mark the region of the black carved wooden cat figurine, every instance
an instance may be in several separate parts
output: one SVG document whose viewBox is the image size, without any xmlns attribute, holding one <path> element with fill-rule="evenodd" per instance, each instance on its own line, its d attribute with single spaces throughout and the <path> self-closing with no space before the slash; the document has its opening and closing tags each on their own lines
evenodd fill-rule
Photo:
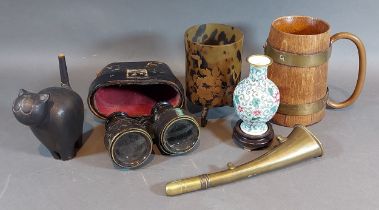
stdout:
<svg viewBox="0 0 379 210">
<path fill-rule="evenodd" d="M 34 93 L 21 89 L 18 96 L 14 102 L 13 107 L 13 112 L 17 120 L 21 123 L 30 127 L 35 136 L 46 146 L 53 156 L 54 158 L 64 160 L 72 159 L 76 154 L 76 150 L 79 149 L 82 144 L 82 134 L 84 115 L 84 107 L 81 97 L 71 89 L 69 82 L 66 64 L 64 55 L 62 54 L 58 56 L 61 78 L 61 87 L 50 87 L 42 90 L 38 93 Z"/>
</svg>

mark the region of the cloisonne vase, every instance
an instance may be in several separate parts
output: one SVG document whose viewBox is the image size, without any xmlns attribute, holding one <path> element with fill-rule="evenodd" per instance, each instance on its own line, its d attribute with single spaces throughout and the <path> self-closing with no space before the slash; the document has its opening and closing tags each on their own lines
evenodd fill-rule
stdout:
<svg viewBox="0 0 379 210">
<path fill-rule="evenodd" d="M 267 147 L 273 138 L 274 134 L 271 124 L 268 122 L 274 115 L 277 112 L 280 100 L 280 95 L 279 90 L 273 82 L 267 78 L 267 68 L 272 63 L 272 59 L 265 55 L 251 55 L 247 60 L 250 65 L 250 71 L 249 76 L 241 81 L 234 90 L 233 101 L 236 112 L 240 119 L 235 125 L 233 133 L 233 138 L 238 145 L 246 149 L 251 150 Z"/>
</svg>

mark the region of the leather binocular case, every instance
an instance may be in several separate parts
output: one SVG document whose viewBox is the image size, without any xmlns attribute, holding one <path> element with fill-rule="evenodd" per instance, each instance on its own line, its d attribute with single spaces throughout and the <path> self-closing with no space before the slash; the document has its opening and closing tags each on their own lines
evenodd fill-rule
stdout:
<svg viewBox="0 0 379 210">
<path fill-rule="evenodd" d="M 118 166 L 126 168 L 131 168 L 139 166 L 147 160 L 152 150 L 152 144 L 155 143 L 163 154 L 174 155 L 183 154 L 192 150 L 198 141 L 199 133 L 199 126 L 195 119 L 186 111 L 182 109 L 184 102 L 184 91 L 180 82 L 173 74 L 167 65 L 163 63 L 154 61 L 146 61 L 144 62 L 129 62 L 113 63 L 108 65 L 98 74 L 96 79 L 91 84 L 87 101 L 90 109 L 96 116 L 102 119 L 107 119 L 106 126 L 105 145 L 110 153 L 112 159 Z"/>
</svg>

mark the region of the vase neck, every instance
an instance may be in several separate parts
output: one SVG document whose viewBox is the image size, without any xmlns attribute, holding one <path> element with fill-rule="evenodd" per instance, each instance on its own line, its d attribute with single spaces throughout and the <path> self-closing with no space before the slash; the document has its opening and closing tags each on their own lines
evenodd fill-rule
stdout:
<svg viewBox="0 0 379 210">
<path fill-rule="evenodd" d="M 252 65 L 250 65 L 250 71 L 249 78 L 255 81 L 259 80 L 263 80 L 267 79 L 267 70 L 268 66 L 259 66 L 259 67 Z"/>
</svg>

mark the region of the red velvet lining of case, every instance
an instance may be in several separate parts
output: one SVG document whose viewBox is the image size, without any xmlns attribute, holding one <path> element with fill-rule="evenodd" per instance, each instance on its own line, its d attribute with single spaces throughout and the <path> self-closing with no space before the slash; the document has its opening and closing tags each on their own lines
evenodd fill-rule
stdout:
<svg viewBox="0 0 379 210">
<path fill-rule="evenodd" d="M 115 112 L 126 112 L 129 116 L 133 117 L 144 116 L 150 116 L 152 108 L 157 102 L 164 101 L 170 102 L 174 107 L 178 106 L 180 102 L 180 94 L 172 87 L 168 85 L 160 84 L 156 84 L 154 85 L 139 85 L 117 86 L 111 86 L 99 88 L 95 93 L 93 98 L 94 102 L 94 106 L 97 111 L 102 115 L 106 117 Z"/>
</svg>

